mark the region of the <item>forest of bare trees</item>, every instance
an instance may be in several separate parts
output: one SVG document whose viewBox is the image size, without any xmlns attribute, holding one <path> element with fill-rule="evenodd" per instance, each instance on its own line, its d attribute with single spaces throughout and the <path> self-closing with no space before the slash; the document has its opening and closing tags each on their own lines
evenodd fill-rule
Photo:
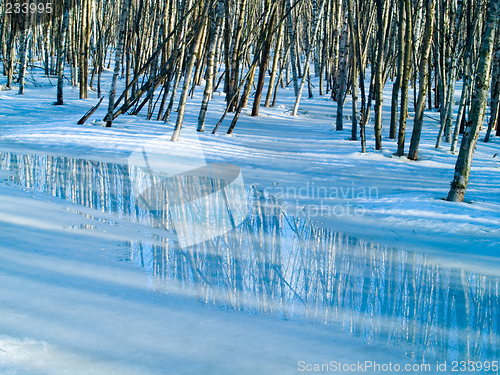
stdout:
<svg viewBox="0 0 500 375">
<path fill-rule="evenodd" d="M 57 97 L 54 104 L 64 104 L 64 85 L 78 86 L 81 100 L 93 96 L 107 100 L 106 126 L 111 127 L 114 119 L 123 114 L 146 113 L 149 120 L 176 122 L 171 141 L 175 141 L 181 136 L 186 104 L 196 89 L 203 93 L 198 120 L 198 131 L 217 132 L 225 117 L 232 119 L 226 133 L 233 133 L 242 109 L 252 105 L 252 116 L 259 116 L 259 106 L 273 107 L 280 99 L 280 89 L 293 86 L 296 101 L 291 106 L 291 116 L 297 116 L 301 99 L 305 96 L 330 96 L 336 103 L 336 130 L 341 131 L 349 127 L 352 141 L 360 141 L 361 152 L 367 152 L 367 135 L 373 135 L 375 150 L 383 149 L 382 129 L 389 129 L 390 137 L 397 142 L 396 154 L 417 161 L 425 109 L 439 111 L 440 125 L 435 147 L 448 148 L 459 155 L 448 200 L 462 202 L 470 173 L 473 154 L 482 126 L 488 126 L 484 142 L 500 134 L 499 98 L 500 94 L 500 0 L 163 0 L 67 0 L 54 2 L 37 0 L 0 0 L 0 51 L 6 86 L 23 94 L 28 71 L 43 69 L 44 75 L 57 78 Z M 207 124 L 206 117 L 212 95 L 216 89 L 226 94 L 227 107 L 218 124 Z M 103 92 L 102 74 L 105 69 L 113 70 L 110 93 Z M 353 101 L 349 124 L 345 124 L 344 105 L 350 95 Z M 405 133 L 409 112 L 415 113 L 411 135 Z M 383 103 L 384 90 L 392 86 L 392 102 Z M 390 122 L 383 122 L 382 109 L 390 105 Z M 455 103 L 454 95 L 458 81 L 461 82 L 461 99 Z M 320 83 L 313 86 L 312 77 Z"/>
</svg>

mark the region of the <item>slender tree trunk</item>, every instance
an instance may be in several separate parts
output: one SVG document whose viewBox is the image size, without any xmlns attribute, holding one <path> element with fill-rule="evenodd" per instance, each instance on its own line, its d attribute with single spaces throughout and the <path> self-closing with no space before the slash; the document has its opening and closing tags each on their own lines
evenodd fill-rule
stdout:
<svg viewBox="0 0 500 375">
<path fill-rule="evenodd" d="M 124 44 L 124 34 L 130 10 L 131 2 L 133 0 L 123 0 L 123 5 L 120 17 L 119 23 L 118 44 L 115 54 L 115 64 L 109 98 L 108 109 L 106 120 L 106 127 L 111 127 L 113 119 L 113 112 L 115 104 L 115 99 L 118 76 L 119 76 Z"/>
<path fill-rule="evenodd" d="M 15 51 L 15 40 L 17 32 L 17 22 L 15 22 L 15 18 L 11 16 L 11 31 L 8 43 L 7 50 L 8 53 L 7 58 L 7 81 L 6 88 L 12 88 L 13 73 L 14 69 Z"/>
<path fill-rule="evenodd" d="M 262 96 L 267 65 L 270 56 L 271 38 L 267 38 L 267 34 L 271 32 L 273 28 L 275 16 L 274 10 L 269 17 L 269 23 L 266 27 L 268 31 L 265 33 L 266 40 L 261 56 L 261 61 L 259 67 L 259 74 L 256 92 L 255 93 L 254 102 L 252 110 L 252 116 L 258 116 L 259 108 Z"/>
<path fill-rule="evenodd" d="M 242 37 L 247 0 L 241 0 L 240 6 L 238 12 L 239 16 L 236 22 L 233 40 L 231 45 L 230 52 L 229 78 L 229 89 L 228 93 L 227 98 L 231 98 L 233 96 L 235 89 L 238 85 L 238 80 L 240 60 L 241 51 L 242 43 L 241 39 Z M 229 110 L 232 112 L 236 104 L 233 102 Z"/>
<path fill-rule="evenodd" d="M 385 32 L 384 27 L 385 23 L 384 16 L 386 3 L 386 0 L 376 0 L 377 12 L 377 21 L 378 25 L 377 40 L 378 47 L 377 48 L 377 60 L 375 73 L 375 127 L 374 125 L 375 133 L 375 150 L 382 150 L 382 120 L 383 98 L 384 81 L 383 79 L 384 57 Z M 400 117 L 404 117 L 402 113 Z"/>
<path fill-rule="evenodd" d="M 351 140 L 355 141 L 357 140 L 358 112 L 357 114 L 358 92 L 357 82 L 358 76 L 358 70 L 356 54 L 355 51 L 352 55 L 352 90 L 351 88 L 352 94 L 352 121 L 351 136 Z"/>
<path fill-rule="evenodd" d="M 182 77 L 182 61 L 184 60 L 185 52 L 185 45 L 183 44 L 181 48 L 179 66 L 176 72 L 176 74 L 174 84 L 172 89 L 172 93 L 170 99 L 169 104 L 165 113 L 163 120 L 166 124 L 169 121 L 171 112 L 173 108 L 177 91 L 179 85 Z"/>
<path fill-rule="evenodd" d="M 500 137 L 500 114 L 498 116 L 497 114 L 496 129 L 496 136 L 499 137 Z M 497 110 L 500 112 L 500 108 Z"/>
<path fill-rule="evenodd" d="M 339 51 L 340 56 L 339 61 L 340 61 L 339 72 L 339 85 L 338 94 L 336 95 L 337 101 L 336 128 L 337 132 L 343 130 L 343 112 L 345 101 L 345 95 L 347 83 L 347 60 L 346 53 L 347 55 L 348 29 L 347 22 L 345 22 L 343 28 L 340 44 Z"/>
<path fill-rule="evenodd" d="M 494 66 L 492 74 L 491 104 L 490 107 L 490 117 L 486 136 L 485 137 L 484 142 L 488 142 L 491 135 L 491 133 L 497 122 L 499 117 L 500 103 L 500 39 L 498 36 L 500 33 L 497 31 L 497 37 Z"/>
<path fill-rule="evenodd" d="M 153 100 L 156 87 L 155 83 L 158 70 L 158 62 L 159 56 L 157 56 L 151 65 L 150 70 L 150 80 L 151 84 L 150 89 L 147 97 L 148 103 L 147 120 L 151 120 L 153 113 L 154 109 Z M 161 18 L 157 17 L 154 23 L 153 38 L 153 50 L 156 50 L 157 46 L 158 37 L 158 33 L 160 32 L 160 24 Z M 164 33 L 159 33 L 161 35 Z"/>
<path fill-rule="evenodd" d="M 212 30 L 210 45 L 208 53 L 208 60 L 207 73 L 204 94 L 198 120 L 198 126 L 197 130 L 200 132 L 204 132 L 205 120 L 209 102 L 212 95 L 212 91 L 214 79 L 213 78 L 215 72 L 216 74 L 215 68 L 216 64 L 215 57 L 216 48 L 222 23 L 224 11 L 224 0 L 219 0 L 218 3 L 216 19 L 213 23 L 214 26 Z"/>
<path fill-rule="evenodd" d="M 468 105 L 472 80 L 473 65 L 472 61 L 474 53 L 474 45 L 479 26 L 479 17 L 474 17 L 474 21 L 470 23 L 470 16 L 467 23 L 467 36 L 466 40 L 465 53 L 463 60 L 463 74 L 462 93 L 457 117 L 450 150 L 450 151 L 455 154 L 458 143 L 459 134 L 463 134 L 464 130 L 464 125 L 466 121 L 465 113 Z M 477 5 L 479 9 L 482 5 L 482 0 L 480 0 Z"/>
<path fill-rule="evenodd" d="M 297 96 L 299 87 L 298 85 L 297 66 L 297 60 L 295 40 L 295 34 L 291 10 L 292 4 L 291 5 L 292 0 L 286 0 L 286 10 L 288 14 L 287 20 L 288 24 L 288 31 L 290 47 L 290 54 L 292 74 L 293 80 L 294 90 L 295 96 Z"/>
<path fill-rule="evenodd" d="M 500 0 L 490 0 L 487 8 L 484 33 L 482 37 L 478 66 L 472 103 L 470 114 L 471 123 L 467 127 L 461 143 L 460 151 L 455 168 L 454 178 L 451 184 L 451 188 L 447 199 L 448 201 L 459 202 L 463 201 L 470 174 L 473 156 L 479 133 L 484 122 L 485 112 L 487 104 L 490 81 L 490 72 L 495 33 L 500 13 Z"/>
<path fill-rule="evenodd" d="M 459 60 L 463 49 L 461 34 L 461 28 L 463 17 L 463 0 L 457 0 L 457 10 L 455 16 L 455 26 L 453 38 L 451 43 L 448 43 L 448 47 L 451 51 L 450 55 L 451 63 L 451 67 L 449 70 L 447 94 L 447 102 L 444 133 L 445 141 L 449 143 L 452 142 L 452 136 L 451 132 L 453 120 L 453 108 L 455 87 L 457 76 Z"/>
<path fill-rule="evenodd" d="M 464 71 L 464 75 L 462 87 L 462 92 L 461 99 L 459 105 L 458 113 L 454 130 L 450 149 L 451 153 L 455 153 L 458 142 L 459 134 L 462 122 L 465 116 L 466 104 L 468 93 L 470 87 L 471 79 L 469 75 L 469 70 L 466 65 Z"/>
<path fill-rule="evenodd" d="M 414 123 L 408 158 L 411 160 L 417 160 L 418 156 L 418 151 L 422 128 L 424 111 L 426 104 L 426 94 L 429 71 L 428 71 L 430 51 L 432 43 L 434 27 L 434 0 L 427 0 L 426 9 L 427 7 L 426 20 L 423 44 L 421 49 L 422 53 L 419 70 L 419 91 L 415 114 Z"/>
<path fill-rule="evenodd" d="M 44 46 L 44 63 L 45 75 L 48 76 L 50 75 L 50 41 L 52 25 L 52 20 L 50 17 L 49 20 L 46 34 L 45 35 L 42 43 Z"/>
<path fill-rule="evenodd" d="M 405 52 L 404 46 L 405 26 L 405 12 L 404 1 L 399 1 L 399 19 L 398 50 L 397 71 L 397 75 L 396 80 L 393 86 L 391 108 L 390 139 L 396 139 L 398 117 L 399 91 L 401 87 L 401 82 L 403 78 L 403 68 Z"/>
<path fill-rule="evenodd" d="M 59 46 L 57 66 L 58 74 L 57 98 L 56 105 L 64 105 L 63 97 L 64 75 L 64 64 L 66 56 L 66 37 L 68 29 L 69 23 L 69 16 L 70 0 L 64 0 L 63 11 L 63 17 L 61 27 L 61 31 L 59 35 Z M 98 69 L 101 69 L 100 65 L 98 65 Z"/>
<path fill-rule="evenodd" d="M 321 18 L 322 11 L 326 0 L 321 0 L 319 10 L 317 6 L 317 0 L 313 0 L 312 21 L 312 29 L 310 41 L 309 45 L 307 47 L 306 58 L 306 62 L 304 70 L 304 74 L 302 78 L 302 81 L 297 94 L 295 104 L 292 113 L 293 116 L 297 115 L 298 108 L 307 76 L 309 73 L 310 61 L 312 57 L 314 48 L 313 44 L 316 39 L 317 32 Z"/>
<path fill-rule="evenodd" d="M 240 114 L 245 105 L 245 103 L 248 99 L 254 79 L 256 69 L 256 65 L 252 65 L 248 74 L 247 81 L 246 80 L 244 91 L 237 107 L 235 114 L 228 130 L 226 134 L 231 134 L 235 127 Z M 217 128 L 215 128 L 213 132 L 214 134 Z"/>
<path fill-rule="evenodd" d="M 79 87 L 80 99 L 84 99 L 88 97 L 88 52 L 89 48 L 88 44 L 89 40 L 88 19 L 88 9 L 89 7 L 88 0 L 81 0 L 81 12 L 80 29 L 79 48 L 80 52 L 79 57 Z M 118 37 L 122 38 L 121 36 Z"/>
<path fill-rule="evenodd" d="M 179 137 L 184 117 L 186 100 L 187 101 L 189 86 L 195 62 L 198 57 L 198 48 L 202 38 L 204 30 L 210 2 L 208 0 L 204 5 L 202 18 L 201 23 L 199 27 L 198 34 L 192 46 L 190 59 L 188 63 L 187 69 L 184 80 L 184 85 L 179 102 L 178 107 L 178 111 L 176 125 L 170 141 L 177 141 Z"/>
<path fill-rule="evenodd" d="M 274 89 L 273 98 L 271 105 L 271 107 L 274 107 L 276 102 L 278 87 L 281 84 L 282 89 L 284 87 L 283 78 L 283 70 L 285 69 L 285 65 L 287 61 L 289 49 L 288 48 L 285 52 L 284 56 L 281 57 L 280 68 L 280 69 L 277 81 Z"/>
<path fill-rule="evenodd" d="M 361 104 L 360 119 L 359 123 L 362 153 L 366 153 L 366 133 L 365 135 L 366 122 L 369 116 L 369 103 L 367 108 L 364 79 L 365 81 L 365 66 L 363 60 L 363 53 L 361 45 L 360 21 L 358 4 L 358 0 L 349 0 L 348 7 L 348 18 L 352 36 L 354 50 L 352 54 L 356 57 L 353 60 L 353 93 L 356 92 L 356 97 L 357 97 L 357 86 L 355 82 L 357 78 L 357 73 L 359 70 L 359 83 L 361 94 Z M 355 111 L 357 98 L 355 99 L 353 96 L 353 117 L 358 117 Z M 355 132 L 355 120 L 357 123 L 357 118 L 353 119 L 352 138 L 356 139 Z M 371 92 L 370 92 L 368 101 L 371 102 Z"/>
<path fill-rule="evenodd" d="M 226 94 L 226 101 L 231 100 L 229 95 L 230 91 L 231 68 L 230 53 L 231 28 L 231 24 L 230 19 L 231 21 L 230 11 L 229 0 L 224 0 L 225 8 L 224 36 L 224 58 L 225 68 L 224 91 Z M 229 109 L 230 113 L 232 110 L 230 107 Z"/>
<path fill-rule="evenodd" d="M 20 62 L 19 73 L 19 89 L 18 94 L 24 94 L 25 75 L 26 69 L 26 64 L 28 37 L 28 25 L 29 21 L 28 16 L 24 15 L 21 17 L 23 25 L 21 29 L 20 35 L 20 39 L 19 44 L 20 44 L 19 51 Z"/>
<path fill-rule="evenodd" d="M 284 23 L 281 23 L 277 39 L 276 46 L 274 53 L 272 69 L 270 78 L 268 91 L 266 96 L 265 107 L 270 107 L 272 97 L 276 78 L 278 64 L 280 53 L 282 38 L 283 40 Z"/>
<path fill-rule="evenodd" d="M 408 84 L 411 67 L 412 30 L 411 7 L 411 0 L 404 0 L 406 20 L 405 45 L 405 57 L 403 71 L 403 75 L 401 91 L 401 107 L 399 123 L 398 145 L 397 156 L 403 156 L 404 154 L 405 133 L 406 127 L 406 122 L 408 114 Z"/>
</svg>

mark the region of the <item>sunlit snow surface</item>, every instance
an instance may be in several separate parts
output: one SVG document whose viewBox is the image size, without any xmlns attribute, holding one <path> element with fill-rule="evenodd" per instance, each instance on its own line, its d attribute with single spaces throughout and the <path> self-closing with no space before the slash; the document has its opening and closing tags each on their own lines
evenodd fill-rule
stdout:
<svg viewBox="0 0 500 375">
<path fill-rule="evenodd" d="M 17 185 L 72 202 L 82 207 L 82 211 L 71 210 L 96 223 L 65 227 L 65 230 L 101 231 L 127 225 L 142 234 L 143 240 L 117 241 L 119 254 L 112 257 L 132 262 L 145 269 L 153 278 L 153 283 L 164 292 L 183 293 L 198 301 L 221 309 L 276 316 L 281 319 L 335 328 L 368 346 L 402 349 L 410 363 L 432 363 L 448 361 L 448 371 L 452 361 L 492 361 L 498 358 L 499 279 L 442 264 L 421 254 L 365 242 L 344 234 L 318 227 L 305 220 L 294 217 L 285 211 L 281 201 L 258 189 L 247 187 L 244 198 L 249 214 L 238 227 L 210 240 L 190 246 L 179 246 L 171 217 L 177 215 L 175 206 L 165 209 L 168 200 L 157 198 L 168 195 L 168 187 L 157 183 L 156 199 L 151 200 L 156 206 L 141 205 L 134 193 L 133 182 L 151 177 L 132 166 L 46 155 L 0 153 L 1 169 L 13 171 L 9 179 Z M 15 354 L 22 357 L 28 347 L 35 358 L 39 350 L 45 357 L 58 356 L 36 342 L 7 338 L 0 339 L 0 345 L 13 350 L 24 348 Z M 195 178 L 182 180 L 185 189 L 195 189 L 199 181 Z M 212 212 L 209 220 L 217 221 L 218 212 Z"/>
</svg>

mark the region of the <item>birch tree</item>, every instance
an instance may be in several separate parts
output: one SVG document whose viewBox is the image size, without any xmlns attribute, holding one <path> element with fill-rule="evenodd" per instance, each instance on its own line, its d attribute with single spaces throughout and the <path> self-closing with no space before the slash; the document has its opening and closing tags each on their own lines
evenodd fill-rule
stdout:
<svg viewBox="0 0 500 375">
<path fill-rule="evenodd" d="M 57 99 L 55 103 L 57 105 L 64 105 L 63 97 L 64 75 L 64 64 L 66 56 L 66 37 L 68 29 L 69 23 L 70 0 L 64 0 L 63 9 L 63 17 L 61 25 L 61 30 L 59 36 L 59 42 L 57 66 L 58 75 L 57 94 Z"/>
<path fill-rule="evenodd" d="M 423 124 L 424 111 L 426 103 L 426 92 L 428 88 L 427 82 L 429 73 L 428 69 L 430 52 L 432 43 L 434 27 L 434 14 L 435 6 L 434 0 L 426 0 L 426 19 L 423 43 L 421 47 L 421 57 L 419 69 L 419 92 L 416 106 L 414 122 L 410 147 L 408 157 L 411 160 L 417 160 L 418 156 L 418 151 Z"/>
<path fill-rule="evenodd" d="M 398 147 L 396 155 L 399 156 L 403 156 L 404 152 L 406 122 L 408 115 L 408 88 L 410 71 L 411 67 L 412 33 L 411 0 L 400 0 L 400 6 L 405 8 L 405 36 L 404 41 L 405 45 L 404 54 L 403 75 L 401 85 L 401 111 L 399 122 Z"/>
<path fill-rule="evenodd" d="M 208 53 L 208 62 L 206 74 L 206 83 L 199 115 L 198 120 L 198 131 L 202 132 L 204 131 L 206 115 L 208 107 L 208 104 L 212 95 L 214 76 L 216 72 L 216 64 L 215 55 L 224 12 L 224 0 L 219 0 L 215 18 L 215 21 L 212 17 L 212 23 L 213 27 L 210 39 L 210 45 Z"/>
<path fill-rule="evenodd" d="M 320 0 L 321 4 L 318 11 L 317 4 L 317 0 L 312 0 L 313 4 L 312 19 L 312 33 L 311 38 L 312 40 L 309 44 L 306 54 L 305 61 L 305 65 L 303 77 L 298 91 L 296 97 L 296 99 L 292 113 L 292 117 L 297 115 L 298 108 L 302 94 L 302 91 L 304 87 L 307 75 L 309 71 L 310 61 L 312 57 L 313 48 L 312 43 L 316 38 L 316 34 L 319 24 L 321 15 L 325 1 L 326 0 Z"/>
<path fill-rule="evenodd" d="M 475 80 L 474 92 L 472 98 L 472 104 L 470 114 L 470 125 L 468 125 L 462 139 L 459 155 L 456 163 L 454 176 L 448 196 L 447 201 L 462 202 L 465 194 L 471 170 L 473 156 L 479 134 L 484 121 L 490 82 L 490 72 L 495 34 L 500 14 L 500 0 L 489 0 L 486 14 L 485 27 L 481 42 L 477 73 Z"/>
<path fill-rule="evenodd" d="M 485 136 L 484 142 L 488 142 L 492 131 L 498 123 L 500 118 L 499 111 L 500 113 L 500 37 L 500 32 L 496 31 L 496 45 L 494 54 L 493 71 L 492 69 L 491 92 L 490 117 L 488 124 L 487 132 Z"/>
<path fill-rule="evenodd" d="M 28 31 L 30 21 L 27 14 L 21 14 L 20 17 L 20 23 L 21 25 L 19 55 L 20 59 L 19 70 L 19 89 L 18 94 L 23 94 L 24 92 L 25 79 L 26 67 L 26 58 L 28 50 L 27 46 L 29 34 Z"/>
<path fill-rule="evenodd" d="M 189 86 L 195 62 L 198 57 L 198 47 L 202 39 L 202 38 L 206 23 L 206 17 L 208 13 L 210 7 L 208 6 L 212 3 L 208 0 L 206 0 L 204 4 L 201 19 L 198 27 L 197 36 L 192 46 L 191 51 L 190 59 L 188 63 L 186 73 L 184 79 L 184 85 L 182 93 L 179 101 L 177 118 L 176 123 L 173 134 L 172 133 L 171 141 L 177 141 L 180 135 L 181 130 L 184 117 L 186 101 L 187 101 Z"/>
<path fill-rule="evenodd" d="M 118 40 L 118 45 L 115 54 L 115 64 L 111 87 L 109 97 L 108 110 L 106 120 L 106 127 L 111 127 L 113 120 L 113 112 L 115 105 L 115 99 L 117 84 L 118 77 L 120 72 L 120 67 L 122 59 L 124 44 L 124 39 L 123 34 L 124 34 L 130 10 L 131 2 L 133 0 L 123 0 L 119 24 L 118 29 L 119 27 Z"/>
<path fill-rule="evenodd" d="M 392 93 L 391 112 L 390 135 L 390 139 L 396 139 L 398 116 L 399 93 L 401 86 L 401 82 L 403 78 L 403 66 L 405 58 L 404 38 L 405 36 L 405 5 L 404 1 L 398 1 L 399 18 L 398 27 L 398 40 L 397 45 L 398 51 L 397 70 L 397 74 L 396 79 L 393 85 Z"/>
<path fill-rule="evenodd" d="M 377 21 L 378 25 L 377 34 L 377 60 L 374 73 L 375 79 L 375 124 L 374 128 L 375 134 L 375 146 L 376 150 L 382 150 L 382 116 L 383 94 L 384 84 L 383 80 L 384 58 L 384 43 L 386 39 L 386 31 L 385 29 L 387 21 L 387 11 L 388 7 L 387 4 L 388 0 L 375 0 L 377 9 Z"/>
</svg>

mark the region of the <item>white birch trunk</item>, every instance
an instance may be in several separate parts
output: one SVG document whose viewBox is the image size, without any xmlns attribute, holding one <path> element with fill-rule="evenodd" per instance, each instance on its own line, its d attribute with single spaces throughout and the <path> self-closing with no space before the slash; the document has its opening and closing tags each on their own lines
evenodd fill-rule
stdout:
<svg viewBox="0 0 500 375">
<path fill-rule="evenodd" d="M 500 12 L 500 0 L 490 0 L 487 9 L 487 17 L 485 23 L 485 30 L 482 38 L 478 66 L 472 103 L 470 114 L 471 123 L 467 127 L 461 143 L 460 151 L 455 168 L 455 172 L 450 191 L 446 200 L 456 202 L 462 202 L 466 191 L 471 170 L 472 159 L 479 134 L 484 121 L 490 83 L 490 72 L 493 48 L 496 29 Z"/>
<path fill-rule="evenodd" d="M 195 40 L 191 50 L 191 55 L 188 64 L 184 80 L 184 85 L 179 102 L 178 107 L 176 125 L 170 141 L 177 141 L 179 137 L 184 117 L 185 109 L 185 105 L 187 100 L 190 83 L 191 78 L 195 62 L 198 57 L 198 48 L 202 38 L 205 27 L 206 20 L 206 16 L 208 12 L 209 6 L 208 7 L 209 2 L 207 1 L 204 5 L 202 20 L 198 30 L 196 40 Z"/>
<path fill-rule="evenodd" d="M 106 123 L 106 127 L 111 127 L 112 125 L 116 91 L 118 76 L 120 72 L 120 68 L 123 51 L 124 43 L 124 34 L 130 10 L 131 0 L 123 0 L 123 7 L 121 13 L 119 23 L 118 45 L 115 54 L 115 64 L 111 87 L 110 91 L 108 107 Z"/>
<path fill-rule="evenodd" d="M 419 70 L 419 93 L 417 102 L 411 141 L 408 157 L 411 160 L 417 160 L 418 156 L 418 151 L 419 145 L 423 122 L 423 116 L 426 103 L 426 97 L 428 74 L 429 76 L 428 65 L 432 42 L 434 27 L 434 0 L 428 0 L 427 5 L 426 22 L 425 27 L 423 44 L 421 49 L 422 53 Z"/>
<path fill-rule="evenodd" d="M 218 41 L 219 37 L 220 30 L 222 25 L 222 20 L 224 12 L 224 0 L 219 0 L 218 5 L 216 18 L 210 45 L 208 53 L 208 61 L 206 82 L 205 87 L 203 99 L 198 119 L 198 126 L 197 130 L 203 133 L 204 129 L 207 109 L 208 109 L 208 104 L 211 98 L 212 94 L 214 80 L 213 77 L 214 76 L 216 63 L 215 58 L 215 54 Z"/>
</svg>

